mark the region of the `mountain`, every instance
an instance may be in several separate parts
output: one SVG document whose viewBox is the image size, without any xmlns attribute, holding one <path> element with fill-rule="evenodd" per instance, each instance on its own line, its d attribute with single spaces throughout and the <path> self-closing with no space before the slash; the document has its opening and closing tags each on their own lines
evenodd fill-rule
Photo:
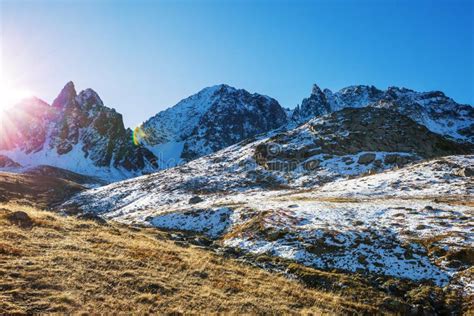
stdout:
<svg viewBox="0 0 474 316">
<path fill-rule="evenodd" d="M 276 100 L 269 97 L 224 85 L 218 85 L 201 90 L 196 94 L 181 101 L 173 107 L 159 113 L 141 125 L 138 133 L 141 143 L 153 152 L 160 160 L 161 164 L 169 167 L 209 154 L 257 134 L 263 133 L 281 126 L 287 122 L 287 116 L 285 111 Z"/>
<path fill-rule="evenodd" d="M 171 204 L 184 205 L 194 194 L 224 194 L 257 190 L 300 188 L 304 187 L 309 188 L 340 179 L 378 172 L 424 159 L 456 154 L 460 155 L 474 152 L 472 145 L 458 144 L 430 131 L 425 127 L 391 110 L 367 107 L 369 108 L 347 109 L 317 118 L 295 129 L 284 132 L 272 131 L 264 135 L 256 136 L 212 154 L 173 168 L 85 192 L 70 203 L 88 211 L 103 212 L 126 218 L 130 217 L 142 221 L 146 218 L 140 212 L 155 212 L 162 206 L 169 208 Z"/>
<path fill-rule="evenodd" d="M 106 107 L 98 95 L 91 89 L 84 90 L 77 94 L 73 83 L 69 81 L 51 105 L 37 98 L 27 99 L 13 108 L 8 110 L 1 118 L 0 154 L 25 167 L 30 167 L 40 165 L 51 165 L 87 175 L 105 178 L 109 181 L 138 175 L 155 170 L 158 166 L 156 162 L 156 157 L 149 151 L 141 146 L 134 145 L 132 139 L 132 131 L 124 127 L 122 116 L 113 109 Z"/>
<path fill-rule="evenodd" d="M 0 168 L 26 168 L 41 165 L 48 165 L 91 176 L 98 176 L 111 182 L 163 169 L 209 154 L 247 138 L 285 125 L 287 121 L 287 114 L 277 101 L 269 97 L 224 85 L 219 85 L 203 89 L 198 93 L 183 100 L 174 106 L 157 114 L 133 131 L 124 127 L 122 116 L 113 109 L 106 107 L 96 92 L 91 89 L 87 89 L 77 94 L 73 83 L 69 81 L 51 105 L 37 98 L 32 98 L 24 101 L 3 115 L 1 124 L 0 153 L 4 158 Z"/>
<path fill-rule="evenodd" d="M 384 108 L 365 107 L 346 109 L 316 118 L 290 131 L 274 131 L 254 137 L 183 165 L 148 175 L 81 192 L 61 207 L 64 212 L 91 212 L 122 223 L 143 225 L 207 235 L 219 246 L 232 248 L 236 252 L 287 259 L 313 268 L 389 276 L 437 286 L 452 286 L 468 291 L 471 281 L 469 274 L 472 234 L 467 226 L 472 210 L 468 204 L 472 195 L 473 156 L 464 154 L 473 152 L 471 146 L 446 139 L 398 112 Z"/>
<path fill-rule="evenodd" d="M 96 92 L 91 89 L 87 89 L 77 94 L 73 83 L 69 81 L 51 105 L 37 98 L 28 99 L 8 111 L 0 119 L 0 168 L 7 170 L 25 169 L 41 165 L 49 165 L 86 175 L 99 177 L 109 182 L 142 175 L 175 166 L 215 152 L 244 140 L 273 130 L 283 132 L 305 123 L 313 118 L 351 108 L 373 108 L 385 110 L 391 118 L 399 120 L 393 113 L 401 113 L 436 133 L 460 142 L 474 142 L 474 111 L 471 106 L 458 104 L 440 92 L 417 92 L 402 88 L 390 88 L 384 91 L 368 86 L 351 86 L 334 93 L 327 89 L 323 90 L 315 85 L 310 95 L 293 112 L 285 109 L 273 98 L 222 84 L 206 88 L 180 102 L 174 106 L 155 115 L 133 131 L 124 127 L 122 116 L 113 109 L 106 107 Z M 414 143 L 409 138 L 414 135 L 408 131 L 412 126 L 403 120 L 402 125 L 393 125 L 393 142 Z M 371 128 L 387 129 L 385 125 L 360 122 L 359 127 L 354 133 L 372 133 Z M 323 146 L 341 147 L 340 138 L 331 140 L 335 144 Z M 383 151 L 380 145 L 374 150 L 367 144 L 368 151 Z M 403 138 L 397 137 L 397 130 L 409 136 Z M 420 143 L 420 148 L 428 148 Z M 270 169 L 276 166 L 271 162 Z"/>
<path fill-rule="evenodd" d="M 321 90 L 318 86 L 314 85 L 310 96 L 302 101 L 301 105 L 294 110 L 292 118 L 295 122 L 301 124 L 316 116 L 327 114 L 349 107 L 357 108 L 366 106 L 391 109 L 409 117 L 419 123 L 425 126 L 433 132 L 461 141 L 466 141 L 474 143 L 474 108 L 469 105 L 459 104 L 440 91 L 422 92 L 417 92 L 406 88 L 390 87 L 386 90 L 380 90 L 373 86 L 367 86 L 361 85 L 344 88 L 334 93 L 328 89 Z"/>
</svg>

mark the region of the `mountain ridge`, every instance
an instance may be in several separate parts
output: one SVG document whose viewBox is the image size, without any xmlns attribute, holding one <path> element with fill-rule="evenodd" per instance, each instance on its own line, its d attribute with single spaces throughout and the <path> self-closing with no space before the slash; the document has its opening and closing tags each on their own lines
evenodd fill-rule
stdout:
<svg viewBox="0 0 474 316">
<path fill-rule="evenodd" d="M 434 132 L 461 142 L 466 142 L 474 143 L 474 108 L 470 105 L 457 103 L 440 91 L 418 92 L 410 89 L 397 87 L 390 87 L 386 90 L 381 90 L 373 86 L 355 85 L 343 88 L 336 92 L 326 89 L 322 90 L 315 84 L 309 97 L 305 98 L 295 109 L 292 116 L 292 120 L 300 124 L 316 116 L 322 115 L 352 107 L 357 108 L 366 106 L 392 109 L 411 118 Z"/>
<path fill-rule="evenodd" d="M 121 114 L 105 106 L 99 95 L 93 89 L 86 89 L 77 93 L 73 82 L 68 82 L 50 105 L 38 98 L 31 98 L 6 113 L 2 121 L 2 136 L 0 140 L 0 154 L 11 161 L 2 163 L 9 169 L 20 166 L 49 165 L 89 175 L 100 176 L 111 182 L 172 167 L 212 153 L 251 137 L 274 130 L 290 130 L 316 117 L 350 108 L 368 107 L 394 110 L 425 126 L 431 131 L 457 141 L 474 143 L 474 110 L 472 106 L 459 104 L 440 91 L 418 92 L 404 88 L 390 87 L 386 90 L 381 90 L 373 86 L 355 85 L 344 88 L 336 92 L 314 85 L 310 96 L 293 110 L 284 109 L 274 98 L 221 84 L 205 88 L 150 118 L 133 131 L 124 126 Z"/>
</svg>

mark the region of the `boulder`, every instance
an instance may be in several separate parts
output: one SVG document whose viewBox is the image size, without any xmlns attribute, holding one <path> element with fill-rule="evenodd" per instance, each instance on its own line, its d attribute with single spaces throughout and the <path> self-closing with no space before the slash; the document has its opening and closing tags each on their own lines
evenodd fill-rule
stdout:
<svg viewBox="0 0 474 316">
<path fill-rule="evenodd" d="M 455 171 L 455 175 L 462 177 L 474 177 L 474 170 L 473 168 L 465 167 L 466 168 L 461 168 Z"/>
<path fill-rule="evenodd" d="M 31 218 L 30 218 L 28 214 L 22 211 L 16 211 L 12 213 L 7 215 L 7 219 L 13 224 L 19 226 L 23 228 L 29 228 L 33 226 L 33 222 Z"/>
<path fill-rule="evenodd" d="M 101 217 L 93 213 L 84 213 L 77 216 L 78 219 L 85 220 L 94 221 L 102 225 L 107 223 L 107 221 Z"/>
<path fill-rule="evenodd" d="M 201 197 L 197 196 L 193 196 L 191 199 L 190 197 L 189 204 L 196 204 L 201 202 L 204 201 Z"/>
<path fill-rule="evenodd" d="M 383 166 L 382 161 L 378 159 L 376 160 L 375 160 L 373 164 L 374 164 L 374 166 L 378 168 L 382 168 Z"/>
<path fill-rule="evenodd" d="M 313 170 L 317 169 L 320 165 L 321 161 L 316 159 L 314 160 L 312 160 L 305 162 L 304 167 L 307 170 Z"/>
<path fill-rule="evenodd" d="M 387 164 L 392 164 L 396 163 L 399 156 L 400 155 L 392 154 L 388 154 L 390 155 L 386 155 L 384 159 L 384 163 Z"/>
<path fill-rule="evenodd" d="M 377 156 L 373 153 L 366 153 L 364 154 L 363 154 L 359 157 L 358 162 L 359 164 L 363 164 L 366 165 L 374 161 L 376 157 Z"/>
</svg>

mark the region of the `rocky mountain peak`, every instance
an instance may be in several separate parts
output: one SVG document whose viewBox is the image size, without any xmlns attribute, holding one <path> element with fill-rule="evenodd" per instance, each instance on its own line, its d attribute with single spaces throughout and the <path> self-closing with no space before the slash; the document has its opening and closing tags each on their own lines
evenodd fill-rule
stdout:
<svg viewBox="0 0 474 316">
<path fill-rule="evenodd" d="M 164 111 L 160 112 L 141 126 L 143 133 L 142 143 L 155 153 L 155 155 L 165 161 L 165 165 L 170 165 L 169 161 L 187 161 L 211 153 L 255 135 L 280 127 L 287 122 L 287 116 L 285 111 L 275 99 L 256 93 L 251 93 L 243 89 L 237 89 L 225 84 L 221 84 L 203 89 L 197 93 L 181 101 L 174 106 Z"/>
<path fill-rule="evenodd" d="M 28 97 L 22 100 L 17 104 L 16 103 L 16 107 L 24 108 L 26 107 L 32 110 L 34 109 L 38 109 L 42 108 L 49 107 L 49 104 L 37 97 L 33 96 L 29 97 Z"/>
<path fill-rule="evenodd" d="M 320 89 L 318 85 L 314 84 L 312 88 L 311 95 L 307 98 L 303 99 L 301 106 L 297 107 L 293 113 L 293 120 L 299 123 L 303 123 L 316 116 L 327 114 L 331 112 L 331 107 L 325 92 Z M 330 92 L 329 90 L 325 89 L 326 90 Z"/>
<path fill-rule="evenodd" d="M 462 142 L 466 141 L 474 143 L 474 110 L 472 106 L 459 104 L 440 91 L 418 92 L 407 88 L 390 86 L 387 90 L 380 90 L 374 86 L 364 85 L 355 85 L 344 88 L 334 93 L 328 89 L 320 90 L 318 86 L 314 85 L 310 96 L 302 101 L 302 104 L 293 111 L 292 120 L 299 124 L 305 123 L 312 118 L 349 108 L 374 107 L 387 108 L 405 115 L 425 126 L 431 131 Z"/>
<path fill-rule="evenodd" d="M 77 104 L 75 99 L 77 95 L 73 81 L 69 81 L 63 88 L 52 104 L 53 107 L 59 109 L 64 109 L 73 105 Z"/>
<path fill-rule="evenodd" d="M 213 87 L 216 91 L 216 93 L 229 93 L 237 91 L 237 89 L 226 84 L 220 84 L 218 85 L 210 88 L 213 89 Z"/>
<path fill-rule="evenodd" d="M 312 97 L 313 95 L 315 96 L 319 96 L 324 93 L 322 91 L 320 88 L 317 84 L 313 84 L 311 93 Z"/>
<path fill-rule="evenodd" d="M 104 106 L 103 102 L 97 93 L 93 90 L 89 88 L 80 92 L 78 96 L 76 98 L 82 108 L 89 109 L 93 107 L 100 106 Z"/>
</svg>

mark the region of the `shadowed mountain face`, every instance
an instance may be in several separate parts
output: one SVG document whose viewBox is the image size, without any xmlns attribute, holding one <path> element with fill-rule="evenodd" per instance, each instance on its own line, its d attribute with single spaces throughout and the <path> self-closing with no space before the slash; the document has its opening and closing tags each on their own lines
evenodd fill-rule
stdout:
<svg viewBox="0 0 474 316">
<path fill-rule="evenodd" d="M 37 207 L 51 208 L 56 206 L 73 195 L 87 188 L 80 184 L 71 180 L 56 177 L 37 174 L 20 174 L 16 173 L 0 172 L 0 203 L 15 203 Z"/>
<path fill-rule="evenodd" d="M 461 141 L 468 141 L 474 144 L 474 110 L 473 106 L 459 104 L 439 91 L 423 92 L 418 92 L 405 88 L 391 87 L 384 91 L 372 86 L 351 86 L 334 93 L 330 89 L 321 90 L 318 86 L 314 85 L 310 96 L 302 101 L 301 105 L 296 108 L 291 119 L 300 124 L 306 122 L 316 116 L 327 114 L 346 108 L 357 108 L 366 106 L 391 109 L 409 117 L 415 121 L 425 126 L 433 132 Z"/>
<path fill-rule="evenodd" d="M 199 93 L 183 100 L 173 107 L 159 113 L 144 123 L 141 127 L 145 135 L 142 142 L 158 156 L 167 159 L 175 161 L 188 161 L 214 152 L 260 133 L 266 132 L 284 125 L 287 121 L 286 113 L 276 100 L 259 94 L 252 94 L 242 89 L 238 89 L 225 85 L 218 85 L 201 90 Z"/>
</svg>

